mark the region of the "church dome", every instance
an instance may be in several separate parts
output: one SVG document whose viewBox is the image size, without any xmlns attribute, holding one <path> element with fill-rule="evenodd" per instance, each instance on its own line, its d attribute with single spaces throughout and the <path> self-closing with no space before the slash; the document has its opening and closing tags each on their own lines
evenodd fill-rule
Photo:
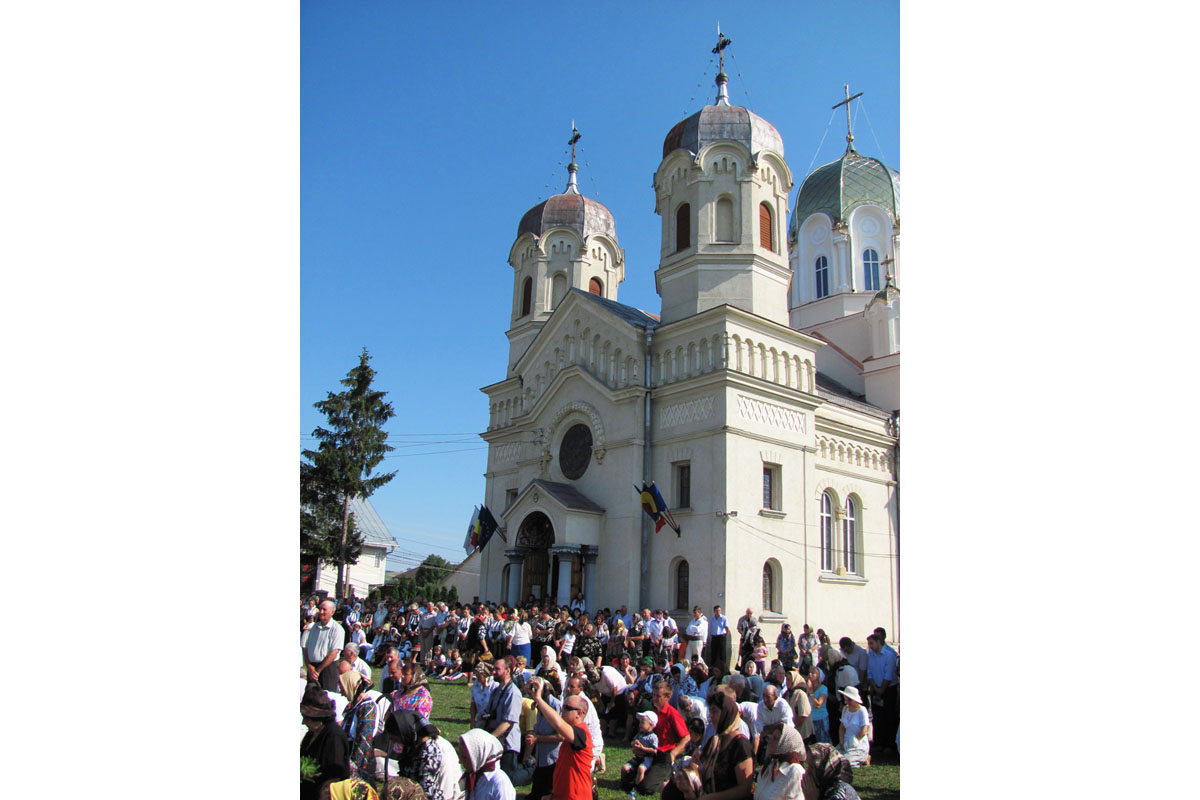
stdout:
<svg viewBox="0 0 1200 800">
<path fill-rule="evenodd" d="M 702 109 L 676 124 L 667 135 L 663 144 L 663 159 L 674 150 L 684 148 L 695 154 L 712 142 L 723 140 L 732 140 L 743 144 L 753 156 L 765 149 L 770 149 L 782 156 L 784 152 L 782 138 L 776 128 L 764 119 L 743 107 L 730 105 L 722 97 L 716 105 L 706 105 Z"/>
<path fill-rule="evenodd" d="M 596 200 L 583 196 L 572 184 L 565 193 L 555 195 L 535 206 L 525 213 L 520 222 L 517 237 L 530 233 L 539 238 L 547 231 L 556 227 L 565 227 L 575 231 L 582 239 L 594 233 L 603 233 L 616 240 L 615 222 L 612 214 L 606 206 Z"/>
<path fill-rule="evenodd" d="M 899 174 L 874 158 L 863 156 L 850 146 L 841 158 L 819 167 L 807 176 L 800 188 L 794 207 L 791 229 L 794 234 L 799 225 L 812 214 L 822 212 L 828 215 L 835 224 L 848 221 L 851 212 L 862 205 L 870 203 L 882 206 L 890 213 L 894 221 L 899 220 Z"/>
</svg>

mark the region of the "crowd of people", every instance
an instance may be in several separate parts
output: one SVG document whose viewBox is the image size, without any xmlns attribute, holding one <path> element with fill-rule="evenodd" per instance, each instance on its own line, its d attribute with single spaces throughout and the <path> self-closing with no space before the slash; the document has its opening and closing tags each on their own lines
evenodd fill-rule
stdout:
<svg viewBox="0 0 1200 800">
<path fill-rule="evenodd" d="M 565 607 L 539 605 L 531 598 L 522 608 L 486 603 L 306 600 L 301 606 L 302 684 L 301 797 L 424 800 L 516 800 L 518 786 L 527 800 L 592 800 L 595 775 L 607 772 L 605 740 L 629 746 L 633 758 L 616 767 L 621 787 L 630 795 L 662 795 L 663 800 L 764 800 L 854 798 L 853 770 L 871 765 L 872 753 L 899 752 L 899 659 L 883 628 L 873 629 L 865 649 L 844 635 L 835 647 L 825 632 L 805 624 L 799 637 L 784 623 L 770 651 L 752 608 L 732 624 L 718 605 L 708 617 L 698 605 L 682 628 L 665 609 L 604 609 L 590 615 L 581 595 Z M 452 744 L 432 722 L 430 680 L 461 681 L 470 683 L 469 730 Z M 380 669 L 380 686 L 372 683 L 372 665 Z"/>
</svg>

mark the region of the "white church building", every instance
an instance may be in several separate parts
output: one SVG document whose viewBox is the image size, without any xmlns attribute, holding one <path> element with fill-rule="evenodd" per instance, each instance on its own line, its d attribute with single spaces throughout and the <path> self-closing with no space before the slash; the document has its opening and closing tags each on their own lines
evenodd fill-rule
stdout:
<svg viewBox="0 0 1200 800">
<path fill-rule="evenodd" d="M 849 132 L 845 155 L 804 177 L 789 215 L 795 181 L 778 130 L 753 112 L 729 103 L 724 70 L 717 75 L 718 98 L 667 132 L 653 186 L 663 234 L 655 280 L 662 307 L 658 316 L 617 302 L 626 264 L 610 210 L 578 192 L 574 156 L 566 189 L 525 213 L 508 257 L 514 275 L 509 354 L 501 380 L 483 388 L 490 405 L 485 501 L 503 529 L 477 557 L 480 598 L 518 602 L 530 597 L 563 603 L 582 590 L 590 607 L 664 607 L 681 620 L 693 605 L 722 605 L 732 621 L 749 607 L 764 620 L 771 641 L 780 622 L 811 625 L 860 640 L 877 624 L 899 639 L 899 209 L 897 172 L 855 150 Z M 654 531 L 634 488 L 644 479 L 655 481 L 683 531 Z"/>
</svg>

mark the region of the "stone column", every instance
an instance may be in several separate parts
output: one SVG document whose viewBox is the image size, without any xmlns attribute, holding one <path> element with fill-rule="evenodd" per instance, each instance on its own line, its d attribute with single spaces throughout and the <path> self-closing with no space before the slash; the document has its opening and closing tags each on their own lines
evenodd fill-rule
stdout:
<svg viewBox="0 0 1200 800">
<path fill-rule="evenodd" d="M 558 588 L 556 596 L 557 605 L 564 606 L 569 605 L 571 598 L 571 577 L 572 557 L 580 552 L 580 545 L 557 545 L 550 548 L 549 553 L 558 559 L 557 563 L 558 575 Z"/>
<path fill-rule="evenodd" d="M 507 603 L 510 608 L 518 606 L 521 600 L 520 593 L 522 581 L 522 572 L 525 553 L 521 550 L 512 549 L 504 551 L 509 560 L 509 583 L 507 589 Z"/>
<path fill-rule="evenodd" d="M 596 580 L 598 549 L 593 546 L 583 546 L 582 555 L 584 562 L 584 590 L 586 607 L 590 614 L 594 614 L 597 607 L 595 594 Z"/>
</svg>

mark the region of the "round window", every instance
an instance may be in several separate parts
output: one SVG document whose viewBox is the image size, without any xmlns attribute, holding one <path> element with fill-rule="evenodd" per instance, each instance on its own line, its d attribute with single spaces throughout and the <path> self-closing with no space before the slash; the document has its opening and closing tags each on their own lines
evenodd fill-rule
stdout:
<svg viewBox="0 0 1200 800">
<path fill-rule="evenodd" d="M 559 466 L 564 476 L 571 480 L 576 480 L 584 474 L 589 466 L 593 441 L 590 429 L 585 424 L 576 424 L 567 431 L 561 442 L 559 456 Z"/>
</svg>

